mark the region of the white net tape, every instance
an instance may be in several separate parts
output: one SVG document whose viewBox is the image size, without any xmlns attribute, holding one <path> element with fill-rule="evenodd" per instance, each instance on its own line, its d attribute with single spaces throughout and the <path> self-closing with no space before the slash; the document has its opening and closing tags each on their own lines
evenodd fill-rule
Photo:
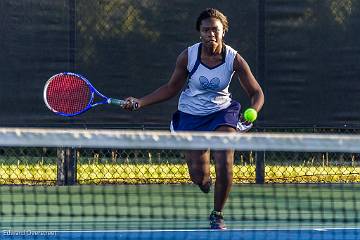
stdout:
<svg viewBox="0 0 360 240">
<path fill-rule="evenodd" d="M 333 152 L 351 152 L 356 153 L 360 152 L 360 135 L 325 134 L 313 134 L 259 133 L 235 133 L 231 134 L 227 133 L 203 132 L 183 132 L 171 133 L 167 131 L 144 131 L 112 130 L 91 130 L 69 129 L 50 129 L 28 128 L 0 128 L 0 146 L 54 147 L 108 148 L 141 149 L 205 149 L 209 148 L 217 150 L 222 149 L 246 150 L 259 151 L 291 151 L 314 152 L 330 151 Z"/>
</svg>

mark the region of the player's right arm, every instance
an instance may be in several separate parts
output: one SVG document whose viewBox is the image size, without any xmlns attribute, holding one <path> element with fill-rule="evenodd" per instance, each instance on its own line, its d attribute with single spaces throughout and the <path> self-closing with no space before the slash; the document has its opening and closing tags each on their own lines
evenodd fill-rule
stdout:
<svg viewBox="0 0 360 240">
<path fill-rule="evenodd" d="M 157 103 L 165 101 L 177 95 L 182 88 L 186 82 L 188 74 L 187 67 L 187 48 L 179 55 L 177 59 L 175 68 L 173 72 L 169 81 L 151 93 L 139 99 L 132 97 L 125 99 L 131 102 L 138 102 L 138 108 L 151 105 Z M 129 104 L 124 107 L 126 109 L 131 110 L 133 104 Z"/>
</svg>

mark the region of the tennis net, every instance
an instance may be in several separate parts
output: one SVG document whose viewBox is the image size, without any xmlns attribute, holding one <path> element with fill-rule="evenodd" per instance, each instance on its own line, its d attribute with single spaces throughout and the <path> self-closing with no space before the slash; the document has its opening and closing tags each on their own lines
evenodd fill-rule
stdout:
<svg viewBox="0 0 360 240">
<path fill-rule="evenodd" d="M 113 234 L 107 239 L 150 239 L 168 238 L 175 239 L 198 239 L 205 236 L 209 239 L 218 239 L 220 234 L 222 239 L 238 239 L 249 231 L 254 239 L 263 239 L 262 234 L 269 238 L 269 231 L 275 231 L 275 239 L 285 238 L 297 232 L 298 239 L 325 239 L 322 232 L 331 233 L 331 237 L 347 236 L 351 239 L 358 236 L 360 200 L 360 168 L 359 163 L 360 135 L 322 134 L 250 133 L 238 134 L 216 133 L 172 133 L 161 131 L 83 130 L 67 129 L 25 129 L 1 128 L 0 133 L 0 210 L 2 237 L 18 235 L 23 237 L 37 235 L 44 235 L 49 238 L 66 234 L 79 234 L 80 238 L 90 238 L 84 233 L 101 234 Z M 208 216 L 213 207 L 213 189 L 209 195 L 203 193 L 191 183 L 183 151 L 208 148 L 213 150 L 234 149 L 235 155 L 233 172 L 234 184 L 224 210 L 225 221 L 229 230 L 221 233 L 208 231 Z M 211 175 L 215 180 L 215 167 L 212 159 Z"/>
</svg>

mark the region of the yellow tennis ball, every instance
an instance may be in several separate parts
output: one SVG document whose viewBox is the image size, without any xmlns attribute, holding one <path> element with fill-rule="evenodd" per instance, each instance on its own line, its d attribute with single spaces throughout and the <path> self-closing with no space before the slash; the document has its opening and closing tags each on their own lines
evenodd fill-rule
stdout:
<svg viewBox="0 0 360 240">
<path fill-rule="evenodd" d="M 256 110 L 252 108 L 248 108 L 244 113 L 244 117 L 246 121 L 250 122 L 254 122 L 257 118 L 257 112 Z"/>
</svg>

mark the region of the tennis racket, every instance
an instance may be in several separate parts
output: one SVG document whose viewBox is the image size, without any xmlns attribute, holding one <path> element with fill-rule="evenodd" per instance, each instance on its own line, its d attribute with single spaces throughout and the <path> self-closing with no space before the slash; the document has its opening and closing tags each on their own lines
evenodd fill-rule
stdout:
<svg viewBox="0 0 360 240">
<path fill-rule="evenodd" d="M 95 88 L 86 78 L 78 74 L 67 72 L 60 73 L 53 76 L 46 82 L 43 93 L 45 104 L 51 111 L 59 115 L 70 117 L 81 114 L 93 107 L 104 104 L 110 104 L 117 105 L 122 107 L 129 103 L 128 101 L 106 97 L 98 91 Z M 133 102 L 132 102 L 134 110 L 138 108 L 138 104 Z M 96 95 L 100 100 L 94 103 Z"/>
</svg>

